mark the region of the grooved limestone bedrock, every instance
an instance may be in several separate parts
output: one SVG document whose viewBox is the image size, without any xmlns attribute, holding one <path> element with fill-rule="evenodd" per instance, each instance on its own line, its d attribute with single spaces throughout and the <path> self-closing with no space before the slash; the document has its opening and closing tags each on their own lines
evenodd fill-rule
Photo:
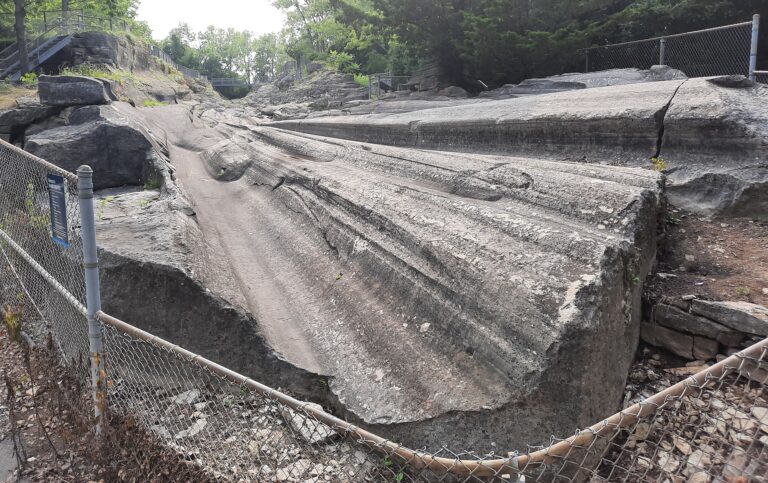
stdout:
<svg viewBox="0 0 768 483">
<path fill-rule="evenodd" d="M 641 284 L 654 258 L 661 178 L 655 171 L 517 157 L 427 151 L 326 138 L 242 123 L 239 129 L 224 128 L 227 136 L 204 152 L 208 174 L 219 181 L 198 182 L 200 173 L 181 183 L 193 200 L 198 184 L 209 201 L 195 207 L 203 230 L 217 220 L 211 202 L 233 214 L 220 241 L 225 252 L 236 253 L 235 275 L 249 287 L 244 291 L 271 346 L 287 361 L 306 368 L 309 353 L 313 370 L 329 376 L 329 387 L 338 400 L 331 406 L 348 418 L 403 443 L 435 449 L 443 445 L 489 451 L 494 447 L 517 448 L 532 441 L 546 441 L 551 434 L 566 435 L 616 411 L 620 402 L 627 372 L 638 340 Z M 256 289 L 262 281 L 254 273 L 271 274 L 263 292 Z M 225 192 L 237 193 L 237 205 L 226 203 Z M 248 247 L 235 243 L 243 230 Z M 295 344 L 303 332 L 305 344 Z"/>
<path fill-rule="evenodd" d="M 715 83 L 698 78 L 575 90 L 503 100 L 488 101 L 396 114 L 376 114 L 283 121 L 270 124 L 275 127 L 332 137 L 399 146 L 466 152 L 523 155 L 579 162 L 648 167 L 652 156 L 663 157 L 667 167 L 670 200 L 679 207 L 705 214 L 721 214 L 767 218 L 768 214 L 768 86 L 748 83 Z"/>
</svg>

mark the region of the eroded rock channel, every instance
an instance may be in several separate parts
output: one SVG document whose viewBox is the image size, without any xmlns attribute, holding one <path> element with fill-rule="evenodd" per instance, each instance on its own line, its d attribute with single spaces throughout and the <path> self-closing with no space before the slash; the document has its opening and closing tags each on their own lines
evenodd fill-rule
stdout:
<svg viewBox="0 0 768 483">
<path fill-rule="evenodd" d="M 653 266 L 666 197 L 664 176 L 649 168 L 649 156 L 667 155 L 674 195 L 708 211 L 739 212 L 764 205 L 765 136 L 757 107 L 765 97 L 765 88 L 733 89 L 698 80 L 675 80 L 638 85 L 606 87 L 504 100 L 493 100 L 408 112 L 321 117 L 270 123 L 241 108 L 215 107 L 194 101 L 144 110 L 119 101 L 80 113 L 94 116 L 74 125 L 69 114 L 58 129 L 97 132 L 95 123 L 132 127 L 146 139 L 140 171 L 145 190 L 112 183 L 100 192 L 99 222 L 105 309 L 119 317 L 265 383 L 319 403 L 343 417 L 410 446 L 469 448 L 478 451 L 520 448 L 591 424 L 617 410 L 639 336 L 642 282 Z M 707 174 L 730 179 L 734 189 L 718 199 L 694 188 Z M 746 154 L 747 158 L 715 158 L 708 147 Z M 723 133 L 722 137 L 700 140 L 701 133 Z M 159 186 L 145 186 L 148 171 Z M 697 97 L 711 109 L 694 108 Z M 30 145 L 46 147 L 31 134 Z M 740 111 L 750 113 L 733 125 Z"/>
<path fill-rule="evenodd" d="M 134 264 L 106 264 L 105 271 L 119 304 L 153 325 L 149 327 L 260 379 L 317 400 L 336 411 L 404 443 L 437 447 L 446 444 L 492 449 L 491 443 L 511 448 L 608 414 L 617 405 L 638 337 L 640 284 L 654 259 L 662 177 L 653 171 L 517 157 L 427 151 L 319 137 L 249 122 L 202 122 L 185 106 L 140 111 L 150 131 L 166 133 L 170 158 L 181 191 L 192 201 L 199 234 L 190 254 L 205 257 L 205 263 L 190 262 L 190 273 L 200 284 L 171 277 L 157 266 L 144 287 L 125 299 Z M 209 304 L 232 315 L 212 314 Z M 589 368 L 573 378 L 573 367 Z"/>
</svg>

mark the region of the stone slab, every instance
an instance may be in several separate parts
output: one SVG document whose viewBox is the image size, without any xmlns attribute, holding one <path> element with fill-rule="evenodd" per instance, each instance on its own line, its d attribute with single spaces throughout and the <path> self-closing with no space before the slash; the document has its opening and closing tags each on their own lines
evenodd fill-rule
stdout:
<svg viewBox="0 0 768 483">
<path fill-rule="evenodd" d="M 655 323 L 675 330 L 716 340 L 729 347 L 738 345 L 745 337 L 742 333 L 733 330 L 723 325 L 706 318 L 686 312 L 678 308 L 663 304 L 656 304 L 653 308 L 653 319 Z"/>
<path fill-rule="evenodd" d="M 768 336 L 768 309 L 763 306 L 746 302 L 737 302 L 733 301 L 719 302 L 712 302 L 697 299 L 692 301 L 692 312 L 696 314 L 701 315 L 733 329 L 741 332 L 763 336 Z"/>
</svg>

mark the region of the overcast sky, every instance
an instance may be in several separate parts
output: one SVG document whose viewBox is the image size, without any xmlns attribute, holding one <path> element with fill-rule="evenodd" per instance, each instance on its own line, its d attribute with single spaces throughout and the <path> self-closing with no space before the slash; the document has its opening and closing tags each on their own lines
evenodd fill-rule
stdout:
<svg viewBox="0 0 768 483">
<path fill-rule="evenodd" d="M 280 31 L 282 24 L 283 18 L 281 13 L 271 5 L 269 0 L 141 0 L 138 12 L 138 19 L 147 21 L 152 29 L 152 36 L 156 39 L 163 39 L 170 30 L 182 22 L 188 23 L 195 32 L 203 30 L 209 25 L 225 28 L 231 27 L 240 30 L 249 30 L 257 34 Z"/>
</svg>

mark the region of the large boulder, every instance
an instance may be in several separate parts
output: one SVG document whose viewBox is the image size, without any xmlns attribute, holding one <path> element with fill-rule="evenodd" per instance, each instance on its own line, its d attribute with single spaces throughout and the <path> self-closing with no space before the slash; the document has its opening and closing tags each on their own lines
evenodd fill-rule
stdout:
<svg viewBox="0 0 768 483">
<path fill-rule="evenodd" d="M 328 376 L 338 412 L 399 442 L 437 449 L 446 444 L 488 451 L 546 441 L 550 434 L 567 434 L 617 410 L 639 335 L 641 281 L 651 266 L 655 252 L 661 176 L 654 171 L 533 159 L 420 150 L 333 139 L 240 123 L 228 141 L 208 147 L 205 157 L 208 172 L 226 183 L 200 183 L 202 172 L 179 170 L 190 197 L 216 196 L 217 204 L 199 204 L 197 211 L 203 233 L 219 241 L 221 253 L 237 253 L 240 260 L 233 268 L 262 333 L 268 334 L 268 343 L 290 363 Z M 226 236 L 216 238 L 222 207 L 228 207 Z M 222 286 L 210 285 L 213 292 L 233 291 L 230 277 Z M 311 334 L 305 345 L 300 334 Z"/>
<path fill-rule="evenodd" d="M 50 76 L 44 75 L 39 78 L 38 89 L 40 100 L 44 105 L 55 106 L 90 105 L 106 104 L 110 103 L 110 97 L 102 81 L 91 77 L 66 75 L 60 76 Z"/>
<path fill-rule="evenodd" d="M 82 164 L 90 165 L 94 171 L 94 187 L 99 189 L 127 185 L 155 184 L 159 180 L 157 166 L 156 148 L 143 127 L 119 113 L 113 106 L 86 106 L 73 109 L 68 114 L 67 125 L 42 131 L 27 137 L 25 150 L 59 166 L 73 172 Z"/>
<path fill-rule="evenodd" d="M 768 86 L 728 77 L 724 79 L 692 79 L 685 82 L 670 101 L 669 109 L 665 112 L 661 155 L 668 165 L 669 197 L 674 204 L 685 209 L 709 215 L 714 214 L 755 217 L 764 220 L 768 219 Z"/>
<path fill-rule="evenodd" d="M 23 137 L 23 133 L 27 126 L 38 121 L 44 120 L 58 113 L 61 109 L 60 107 L 50 106 L 41 104 L 36 98 L 17 99 L 17 107 L 10 109 L 0 111 L 0 137 L 6 141 L 14 142 Z"/>
</svg>

